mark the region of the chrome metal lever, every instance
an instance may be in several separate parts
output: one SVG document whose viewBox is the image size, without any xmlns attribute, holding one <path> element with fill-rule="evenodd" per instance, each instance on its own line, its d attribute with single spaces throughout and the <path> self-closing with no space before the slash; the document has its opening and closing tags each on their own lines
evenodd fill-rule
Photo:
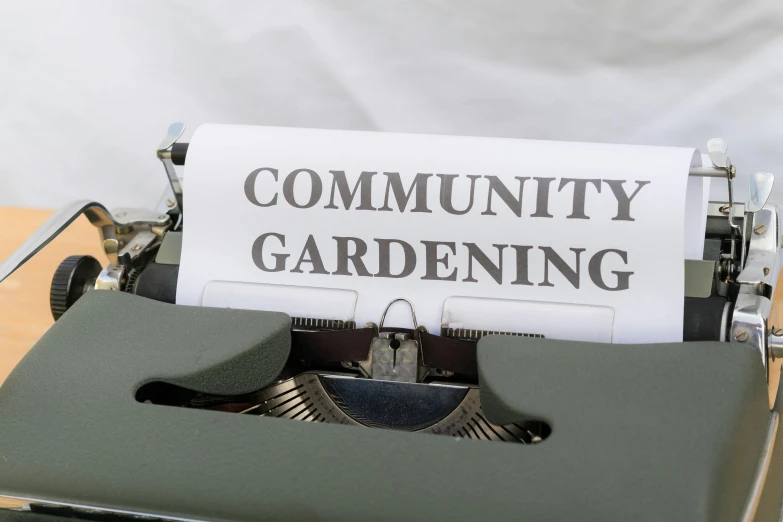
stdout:
<svg viewBox="0 0 783 522">
<path fill-rule="evenodd" d="M 726 141 L 721 138 L 712 138 L 707 141 L 707 150 L 711 161 L 716 168 L 724 170 L 728 185 L 729 211 L 729 224 L 732 230 L 741 233 L 739 226 L 735 224 L 733 220 L 734 216 L 733 197 L 733 180 L 736 171 L 729 158 L 726 153 L 728 147 Z"/>
<path fill-rule="evenodd" d="M 776 359 L 783 358 L 783 331 L 779 330 L 770 333 L 768 337 L 768 344 L 769 356 L 774 362 Z"/>
<path fill-rule="evenodd" d="M 742 343 L 759 351 L 768 376 L 769 370 L 768 359 L 780 357 L 782 352 L 780 335 L 783 331 L 769 323 L 773 297 L 780 270 L 781 249 L 779 243 L 781 231 L 781 211 L 775 204 L 769 204 L 750 214 L 752 222 L 747 258 L 744 267 L 736 279 L 739 289 L 734 305 L 729 332 L 731 343 Z"/>
<path fill-rule="evenodd" d="M 749 198 L 746 204 L 746 212 L 754 213 L 762 209 L 766 204 L 771 194 L 774 184 L 775 179 L 772 173 L 764 171 L 760 171 L 752 174 L 749 178 Z"/>
<path fill-rule="evenodd" d="M 728 146 L 725 140 L 721 138 L 712 138 L 707 141 L 707 151 L 713 166 L 718 169 L 724 170 L 727 183 L 729 204 L 728 221 L 731 231 L 732 237 L 729 264 L 729 275 L 733 274 L 733 266 L 736 261 L 735 236 L 739 235 L 742 245 L 739 262 L 737 263 L 739 271 L 742 269 L 744 254 L 744 241 L 743 232 L 740 226 L 734 223 L 733 179 L 736 173 L 736 168 L 731 164 L 731 160 L 726 154 Z"/>
<path fill-rule="evenodd" d="M 117 237 L 117 229 L 139 224 L 154 226 L 162 226 L 170 223 L 170 217 L 166 214 L 162 214 L 131 209 L 123 209 L 113 214 L 101 204 L 93 201 L 81 200 L 72 203 L 56 212 L 40 227 L 8 258 L 0 264 L 0 283 L 47 245 L 75 220 L 83 214 L 87 217 L 91 224 L 99 229 L 104 249 L 110 261 L 114 264 L 118 263 L 119 241 Z"/>
<path fill-rule="evenodd" d="M 165 170 L 180 213 L 183 213 L 183 195 L 182 186 L 177 176 L 173 162 L 171 158 L 171 151 L 172 147 L 185 131 L 185 124 L 181 122 L 175 122 L 169 126 L 167 134 L 160 143 L 157 150 L 157 156 L 163 164 Z"/>
</svg>

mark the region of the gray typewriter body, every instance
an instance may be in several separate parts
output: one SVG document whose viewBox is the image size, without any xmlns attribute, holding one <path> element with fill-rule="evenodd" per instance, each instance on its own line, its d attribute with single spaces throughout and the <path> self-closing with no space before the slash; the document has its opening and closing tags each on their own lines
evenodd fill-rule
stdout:
<svg viewBox="0 0 783 522">
<path fill-rule="evenodd" d="M 51 301 L 56 322 L 0 388 L 0 495 L 26 501 L 25 510 L 0 510 L 0 520 L 119 520 L 144 518 L 170 520 L 267 520 L 309 518 L 323 520 L 475 520 L 489 515 L 522 520 L 779 520 L 783 503 L 783 443 L 778 425 L 781 395 L 770 410 L 768 385 L 771 362 L 783 353 L 782 332 L 768 322 L 778 274 L 781 235 L 779 210 L 767 201 L 772 180 L 765 173 L 752 177 L 750 202 L 710 203 L 703 260 L 686 262 L 684 343 L 626 346 L 565 341 L 494 332 L 443 329 L 437 336 L 419 327 L 401 328 L 379 322 L 362 325 L 254 311 L 185 307 L 174 305 L 182 231 L 186 218 L 174 165 L 186 162 L 187 144 L 176 143 L 183 128 L 174 124 L 157 150 L 170 182 L 158 206 L 153 210 L 122 209 L 110 212 L 96 202 L 79 202 L 57 214 L 0 267 L 0 282 L 83 213 L 98 229 L 109 265 L 79 255 L 65 260 L 53 278 Z M 712 167 L 692 168 L 692 174 L 726 179 L 730 188 L 735 171 L 720 140 L 708 144 Z"/>
</svg>

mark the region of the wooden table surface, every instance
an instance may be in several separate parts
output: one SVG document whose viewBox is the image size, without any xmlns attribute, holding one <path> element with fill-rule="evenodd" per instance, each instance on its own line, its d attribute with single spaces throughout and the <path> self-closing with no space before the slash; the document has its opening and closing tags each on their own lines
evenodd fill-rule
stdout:
<svg viewBox="0 0 783 522">
<path fill-rule="evenodd" d="M 100 248 L 97 230 L 82 216 L 37 255 L 0 285 L 0 383 L 33 345 L 53 323 L 49 307 L 49 290 L 52 276 L 60 262 L 71 254 L 90 254 L 104 265 L 107 261 Z M 0 208 L 0 260 L 4 260 L 20 245 L 51 215 L 53 211 L 15 208 Z M 778 292 L 773 306 L 772 325 L 783 327 L 783 292 Z M 779 377 L 780 359 L 774 371 L 770 371 L 770 379 L 775 390 Z M 783 284 L 783 276 L 777 284 Z"/>
<path fill-rule="evenodd" d="M 97 230 L 85 218 L 81 217 L 21 268 L 0 284 L 0 384 L 33 345 L 53 323 L 49 305 L 49 291 L 52 277 L 59 263 L 69 255 L 80 254 L 91 254 L 103 264 L 107 262 L 101 248 Z M 50 217 L 53 211 L 15 208 L 0 208 L 0 260 L 4 260 Z"/>
</svg>

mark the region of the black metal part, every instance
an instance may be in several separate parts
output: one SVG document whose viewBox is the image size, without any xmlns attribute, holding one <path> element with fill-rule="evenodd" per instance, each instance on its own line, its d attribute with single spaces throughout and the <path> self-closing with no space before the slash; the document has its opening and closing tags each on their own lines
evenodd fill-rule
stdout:
<svg viewBox="0 0 783 522">
<path fill-rule="evenodd" d="M 152 262 L 142 269 L 139 272 L 135 279 L 132 293 L 144 297 L 167 303 L 175 304 L 176 300 L 176 293 L 178 277 L 179 265 L 160 264 Z"/>
<path fill-rule="evenodd" d="M 721 327 L 724 310 L 728 300 L 722 296 L 714 295 L 708 298 L 685 298 L 684 314 L 685 318 L 683 328 L 683 341 L 721 341 L 722 334 Z"/>
<path fill-rule="evenodd" d="M 171 150 L 171 159 L 173 164 L 181 166 L 185 164 L 186 155 L 190 143 L 173 143 Z"/>
<path fill-rule="evenodd" d="M 326 363 L 337 363 L 345 361 L 361 361 L 367 359 L 372 340 L 376 334 L 373 328 L 361 328 L 359 329 L 324 331 L 301 331 L 295 330 L 291 332 L 292 342 L 292 354 L 298 361 L 321 364 Z"/>
<path fill-rule="evenodd" d="M 728 218 L 728 214 L 717 216 L 708 216 L 706 221 L 705 234 L 705 238 L 728 238 L 732 236 L 732 230 L 729 224 Z M 744 237 L 749 237 L 749 230 L 752 220 L 746 220 L 744 215 L 734 215 L 734 222 L 741 227 L 744 227 Z"/>
<path fill-rule="evenodd" d="M 19 518 L 18 522 L 72 522 L 76 521 L 105 522 L 138 522 L 140 519 L 146 522 L 167 522 L 168 519 L 161 518 L 154 516 L 145 516 L 142 518 L 133 514 L 115 513 L 99 509 L 39 503 L 34 502 L 30 504 L 30 511 L 23 512 L 31 518 Z M 8 522 L 17 522 L 16 518 L 10 518 Z M 6 520 L 0 516 L 0 522 Z"/>
<path fill-rule="evenodd" d="M 420 332 L 420 339 L 422 344 L 423 362 L 427 367 L 450 371 L 459 376 L 472 381 L 478 377 L 476 345 L 478 341 L 454 339 L 442 335 L 438 336 L 427 332 Z"/>
<path fill-rule="evenodd" d="M 319 319 L 299 317 L 292 317 L 292 328 L 297 330 L 312 331 L 316 332 L 321 331 L 346 330 L 351 330 L 356 328 L 356 324 L 355 321 L 348 321 L 329 319 Z"/>
<path fill-rule="evenodd" d="M 81 296 L 94 286 L 96 280 L 101 271 L 101 265 L 96 259 L 88 255 L 74 255 L 67 258 L 61 262 L 54 274 L 50 290 L 50 310 L 55 321 L 61 317 Z"/>
<path fill-rule="evenodd" d="M 702 260 L 714 261 L 718 262 L 721 260 L 722 246 L 722 239 L 710 238 L 712 239 L 705 239 L 704 245 L 703 256 Z"/>
</svg>

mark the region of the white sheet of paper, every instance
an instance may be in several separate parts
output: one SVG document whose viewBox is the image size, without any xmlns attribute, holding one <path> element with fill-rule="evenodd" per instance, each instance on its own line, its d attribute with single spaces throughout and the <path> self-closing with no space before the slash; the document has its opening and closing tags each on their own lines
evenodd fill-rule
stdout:
<svg viewBox="0 0 783 522">
<path fill-rule="evenodd" d="M 711 177 L 689 177 L 688 182 L 686 196 L 685 222 L 686 224 L 684 241 L 685 249 L 684 255 L 686 259 L 702 260 L 709 198 L 711 183 Z M 702 153 L 700 157 L 701 165 L 705 167 L 713 167 L 712 163 L 708 155 Z"/>
<path fill-rule="evenodd" d="M 257 283 L 267 301 L 249 304 L 246 291 L 233 302 L 221 283 L 219 305 L 275 310 L 270 284 L 357 291 L 356 323 L 378 322 L 389 301 L 404 296 L 414 304 L 418 323 L 439 334 L 445 299 L 458 296 L 603 306 L 614 309 L 613 341 L 620 343 L 681 341 L 683 321 L 683 263 L 686 239 L 702 248 L 704 227 L 702 219 L 686 219 L 686 208 L 703 208 L 706 193 L 702 184 L 688 184 L 688 167 L 702 163 L 695 149 L 503 139 L 219 125 L 203 125 L 190 142 L 185 173 L 185 228 L 177 294 L 178 304 L 201 305 L 206 285 L 214 281 Z M 395 305 L 386 317 L 386 325 L 407 326 L 411 323 L 408 307 Z"/>
</svg>

